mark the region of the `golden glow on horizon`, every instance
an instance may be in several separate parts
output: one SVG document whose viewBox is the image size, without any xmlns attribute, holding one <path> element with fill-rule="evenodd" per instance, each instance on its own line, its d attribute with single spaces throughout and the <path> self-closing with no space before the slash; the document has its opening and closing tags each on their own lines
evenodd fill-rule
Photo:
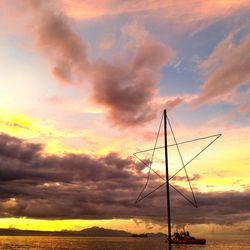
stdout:
<svg viewBox="0 0 250 250">
<path fill-rule="evenodd" d="M 93 148 L 89 149 L 85 145 L 85 140 L 87 141 L 94 142 L 96 137 L 92 133 L 91 131 L 85 130 L 70 130 L 60 129 L 58 124 L 54 121 L 50 120 L 41 120 L 37 118 L 34 118 L 28 115 L 7 110 L 3 108 L 0 108 L 0 132 L 19 138 L 25 139 L 29 142 L 41 143 L 44 144 L 43 154 L 54 154 L 62 156 L 69 153 L 76 154 L 80 154 L 84 153 L 93 154 L 94 151 L 95 154 L 104 155 L 112 151 L 112 145 L 108 147 L 101 145 L 101 147 L 95 151 Z M 72 140 L 75 138 L 82 138 L 81 144 L 73 146 L 71 142 L 68 146 L 66 140 Z M 111 142 L 112 141 L 117 144 L 119 142 L 115 142 L 112 138 Z"/>
<path fill-rule="evenodd" d="M 192 180 L 192 186 L 194 187 L 200 192 L 204 193 L 209 192 L 238 191 L 243 192 L 249 188 L 250 176 L 246 175 L 249 170 L 250 158 L 247 157 L 249 149 L 249 141 L 246 136 L 249 134 L 249 128 L 245 127 L 241 128 L 232 128 L 229 130 L 225 130 L 223 134 L 213 145 L 200 155 L 193 161 L 186 168 L 190 178 L 191 178 L 198 174 L 200 176 L 198 180 Z M 186 163 L 191 159 L 213 140 L 209 139 L 198 143 L 181 145 L 180 149 L 185 163 Z M 178 171 L 182 166 L 181 161 L 176 148 L 172 146 L 169 150 L 169 157 L 170 175 L 172 175 Z M 157 170 L 163 177 L 165 172 L 164 161 L 164 152 L 156 151 L 152 167 L 156 172 Z M 176 180 L 173 182 L 177 185 L 189 190 L 188 183 L 185 178 L 180 181 Z M 177 130 L 180 134 L 184 133 L 183 138 L 190 139 L 190 135 L 194 134 L 194 139 L 195 133 L 188 131 L 181 131 Z M 185 177 L 185 172 L 183 170 L 178 173 L 178 176 Z M 143 153 L 138 155 L 143 159 Z M 148 169 L 145 169 L 144 173 L 148 173 Z"/>
<path fill-rule="evenodd" d="M 53 220 L 31 219 L 24 217 L 19 218 L 0 218 L 0 228 L 7 229 L 31 230 L 44 231 L 56 231 L 69 230 L 79 231 L 83 229 L 92 227 L 96 226 L 101 227 L 108 229 L 118 230 L 122 230 L 133 233 L 155 233 L 160 232 L 167 233 L 167 228 L 161 225 L 153 223 L 152 221 L 146 221 L 138 219 L 135 220 L 131 219 L 121 219 L 99 220 L 83 220 L 79 219 L 59 220 Z M 199 236 L 206 235 L 209 239 L 209 235 L 212 237 L 222 237 L 227 234 L 238 234 L 242 231 L 249 229 L 249 221 L 238 223 L 231 225 L 206 224 L 184 225 L 185 229 L 191 231 L 194 235 Z M 173 229 L 174 231 L 177 225 L 173 225 Z"/>
<path fill-rule="evenodd" d="M 103 156 L 111 152 L 116 152 L 120 148 L 120 154 L 126 156 L 131 154 L 131 152 L 124 151 L 124 144 L 128 145 L 130 143 L 121 143 L 121 140 L 129 141 L 128 138 L 115 137 L 113 138 L 108 135 L 106 136 L 99 136 L 89 129 L 81 129 L 77 130 L 67 129 L 62 129 L 56 121 L 50 120 L 44 120 L 37 118 L 35 118 L 25 114 L 16 112 L 0 107 L 0 133 L 4 133 L 19 138 L 25 139 L 29 142 L 40 143 L 44 144 L 44 148 L 43 153 L 46 155 L 53 154 L 61 156 L 68 154 L 88 154 L 96 156 Z M 107 145 L 107 137 L 109 142 Z"/>
<path fill-rule="evenodd" d="M 122 156 L 126 158 L 138 149 L 138 145 L 144 145 L 141 150 L 152 147 L 152 141 L 147 141 L 144 143 L 142 138 L 134 140 L 129 136 L 125 138 L 106 136 L 101 137 L 95 136 L 88 130 L 72 130 L 60 129 L 57 123 L 53 121 L 43 121 L 33 117 L 1 108 L 0 111 L 0 131 L 9 135 L 25 139 L 29 142 L 41 143 L 45 145 L 43 154 L 53 154 L 62 156 L 68 153 L 77 154 L 81 154 L 85 153 L 95 156 L 103 156 L 111 152 L 118 152 Z M 245 135 L 249 134 L 249 128 L 234 128 L 224 131 L 223 135 L 208 151 L 201 155 L 193 162 L 188 167 L 188 172 L 191 177 L 195 174 L 200 174 L 201 178 L 196 185 L 197 189 L 202 192 L 206 192 L 215 190 L 220 191 L 225 191 L 232 190 L 243 191 L 247 188 L 250 181 L 250 177 L 246 176 L 250 160 L 246 157 L 248 154 L 248 141 Z M 179 157 L 172 146 L 170 151 L 172 162 L 171 160 L 172 173 L 181 166 Z M 191 151 L 189 144 L 186 148 L 182 148 L 188 157 L 186 161 L 199 151 L 207 142 L 203 145 L 195 144 Z M 162 154 L 161 150 L 155 154 L 156 163 L 153 166 L 155 170 L 164 171 L 162 167 Z M 180 137 L 189 139 L 191 134 L 189 130 L 177 128 Z M 181 186 L 186 187 L 186 183 L 175 182 Z M 75 137 L 78 140 L 74 141 Z"/>
<path fill-rule="evenodd" d="M 62 136 L 66 136 L 66 132 L 62 131 L 56 129 L 56 124 L 54 121 L 48 120 L 43 121 L 25 114 L 15 112 L 11 110 L 3 109 L 5 108 L 0 108 L 0 132 L 1 132 L 14 136 L 25 139 L 30 139 L 46 137 L 52 136 L 57 137 Z"/>
<path fill-rule="evenodd" d="M 23 217 L 21 218 L 0 218 L 0 228 L 13 228 L 23 230 L 51 231 L 72 230 L 79 231 L 83 229 L 96 226 L 103 227 L 108 229 L 121 230 L 128 231 L 133 233 L 148 232 L 158 232 L 162 230 L 162 229 L 159 225 L 141 220 L 125 219 L 117 219 L 95 220 L 83 220 L 79 219 L 57 220 L 52 220 L 32 219 Z"/>
</svg>

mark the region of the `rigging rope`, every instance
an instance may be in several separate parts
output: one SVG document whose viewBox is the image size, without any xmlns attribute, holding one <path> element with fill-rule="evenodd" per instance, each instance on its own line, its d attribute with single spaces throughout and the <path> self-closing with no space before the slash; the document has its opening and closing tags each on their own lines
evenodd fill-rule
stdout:
<svg viewBox="0 0 250 250">
<path fill-rule="evenodd" d="M 158 139 L 160 132 L 161 127 L 163 119 L 163 113 L 162 115 L 158 131 L 156 139 L 154 146 L 153 152 L 151 158 L 149 169 L 147 179 L 145 184 L 142 190 L 137 198 L 135 203 L 137 203 L 137 202 L 140 198 L 142 194 L 146 188 L 147 187 L 150 176 L 151 169 L 154 156 L 155 150 L 158 140 Z"/>
<path fill-rule="evenodd" d="M 176 188 L 172 185 L 169 182 L 169 185 L 192 205 L 197 208 L 198 207 L 190 181 L 188 174 L 185 167 L 189 164 L 203 152 L 221 136 L 221 134 L 217 134 L 209 136 L 199 138 L 191 140 L 178 143 L 177 144 L 176 138 L 169 119 L 167 115 L 167 120 L 169 124 L 171 132 L 173 136 L 175 143 L 170 145 L 168 145 L 168 147 L 172 146 L 176 146 L 182 163 L 182 168 L 177 171 L 169 180 L 173 179 L 180 171 L 184 169 L 185 171 L 186 176 L 189 183 L 189 186 L 191 190 L 194 202 L 193 202 Z M 155 150 L 158 149 L 164 148 L 164 146 L 158 147 L 156 147 L 158 140 L 162 123 L 163 119 L 163 115 L 162 115 L 154 147 L 154 148 L 137 152 L 133 154 L 138 160 L 142 162 L 145 166 L 149 168 L 149 169 L 146 182 L 142 190 L 137 198 L 135 203 L 137 203 L 141 201 L 149 196 L 162 187 L 165 186 L 166 182 L 164 178 L 157 172 L 152 168 L 153 158 L 154 158 Z M 185 164 L 184 162 L 178 145 L 205 139 L 215 137 L 216 135 L 216 138 L 205 147 L 197 154 L 190 160 Z M 141 197 L 147 186 L 149 181 L 150 175 L 151 170 L 159 177 L 165 181 L 165 182 L 160 185 L 156 188 L 147 194 L 142 197 Z M 148 164 L 144 161 L 139 158 L 136 154 L 142 153 L 145 152 L 151 151 L 153 150 L 150 163 Z"/>
<path fill-rule="evenodd" d="M 168 120 L 168 116 L 167 115 L 167 120 L 169 124 L 170 128 L 172 134 L 177 148 L 182 164 L 183 167 L 188 181 L 190 189 L 191 190 L 194 202 L 193 206 L 194 205 L 196 207 L 198 207 L 197 204 L 194 194 L 191 183 L 190 184 L 190 180 L 186 169 L 185 166 L 182 155 L 181 154 L 179 147 L 177 143 L 175 135 L 173 130 L 169 119 Z"/>
<path fill-rule="evenodd" d="M 223 134 L 214 134 L 214 135 L 203 137 L 198 138 L 186 141 L 180 142 L 177 143 L 179 145 L 188 143 L 193 142 L 200 140 L 211 138 L 217 136 L 219 137 Z M 148 152 L 153 150 L 153 148 L 150 149 L 139 151 L 135 153 L 133 153 L 133 155 L 141 153 Z M 176 143 L 168 145 L 167 146 L 168 147 L 176 146 Z M 166 146 L 160 146 L 161 147 L 157 147 L 154 149 L 162 149 Z"/>
<path fill-rule="evenodd" d="M 215 135 L 213 136 L 217 136 L 214 140 L 203 149 L 194 157 L 188 162 L 185 164 L 185 168 L 188 165 L 205 150 L 218 139 L 221 135 L 222 134 L 217 134 L 219 135 Z M 165 182 L 163 183 L 146 195 L 141 198 L 136 202 L 139 202 L 143 200 L 143 199 L 148 197 L 148 196 L 152 194 L 156 191 L 162 187 L 167 183 Z M 182 168 L 176 172 L 173 176 L 169 178 L 169 180 L 173 179 L 183 168 Z M 155 171 L 151 168 L 151 170 L 155 172 L 160 178 L 166 180 L 161 176 Z M 141 162 L 142 160 L 136 156 Z M 171 185 L 170 183 L 171 187 L 174 187 Z M 187 196 L 186 199 L 188 200 Z M 147 167 L 149 166 L 147 165 L 146 165 Z M 180 193 L 179 190 L 178 192 Z"/>
</svg>

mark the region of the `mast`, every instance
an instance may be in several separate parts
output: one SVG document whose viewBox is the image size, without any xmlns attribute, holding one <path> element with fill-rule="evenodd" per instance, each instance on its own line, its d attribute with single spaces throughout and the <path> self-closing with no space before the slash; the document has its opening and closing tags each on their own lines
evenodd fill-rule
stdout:
<svg viewBox="0 0 250 250">
<path fill-rule="evenodd" d="M 172 248 L 171 241 L 171 219 L 170 200 L 169 183 L 169 179 L 168 162 L 168 158 L 167 141 L 167 112 L 165 108 L 164 110 L 164 140 L 165 152 L 165 156 L 166 174 L 166 194 L 167 204 L 168 222 L 168 240 L 169 250 L 173 249 Z"/>
</svg>

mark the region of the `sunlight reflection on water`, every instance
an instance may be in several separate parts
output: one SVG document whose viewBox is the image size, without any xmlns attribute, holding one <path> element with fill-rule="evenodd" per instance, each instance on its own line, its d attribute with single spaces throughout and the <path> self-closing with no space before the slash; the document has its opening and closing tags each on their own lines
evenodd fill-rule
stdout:
<svg viewBox="0 0 250 250">
<path fill-rule="evenodd" d="M 27 236 L 28 237 L 20 236 L 0 236 L 0 249 L 17 250 L 34 250 L 38 249 L 47 250 L 53 249 L 54 250 L 59 249 L 90 250 L 141 250 L 161 250 L 168 249 L 167 244 L 162 238 L 146 238 L 112 237 L 65 237 Z M 227 241 L 217 240 L 210 240 L 207 245 L 203 246 L 198 246 L 192 245 L 187 246 L 181 245 L 177 245 L 173 246 L 173 249 L 202 250 L 210 250 L 215 249 L 222 250 L 233 249 L 235 250 L 250 249 L 250 241 L 234 240 Z"/>
</svg>

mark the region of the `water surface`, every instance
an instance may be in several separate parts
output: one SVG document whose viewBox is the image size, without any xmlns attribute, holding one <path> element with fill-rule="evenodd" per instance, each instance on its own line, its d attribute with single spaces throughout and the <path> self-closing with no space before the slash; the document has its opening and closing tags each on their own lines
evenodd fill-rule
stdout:
<svg viewBox="0 0 250 250">
<path fill-rule="evenodd" d="M 36 250 L 40 249 L 45 250 L 57 249 L 88 250 L 153 250 L 168 250 L 167 243 L 161 238 L 143 238 L 121 237 L 60 237 L 50 236 L 52 237 L 44 236 L 0 236 L 0 249 L 13 250 Z M 193 245 L 177 245 L 173 246 L 173 250 L 183 249 L 192 250 L 239 250 L 250 249 L 250 240 L 248 239 L 240 240 L 208 240 L 207 245 L 203 246 Z"/>
</svg>

